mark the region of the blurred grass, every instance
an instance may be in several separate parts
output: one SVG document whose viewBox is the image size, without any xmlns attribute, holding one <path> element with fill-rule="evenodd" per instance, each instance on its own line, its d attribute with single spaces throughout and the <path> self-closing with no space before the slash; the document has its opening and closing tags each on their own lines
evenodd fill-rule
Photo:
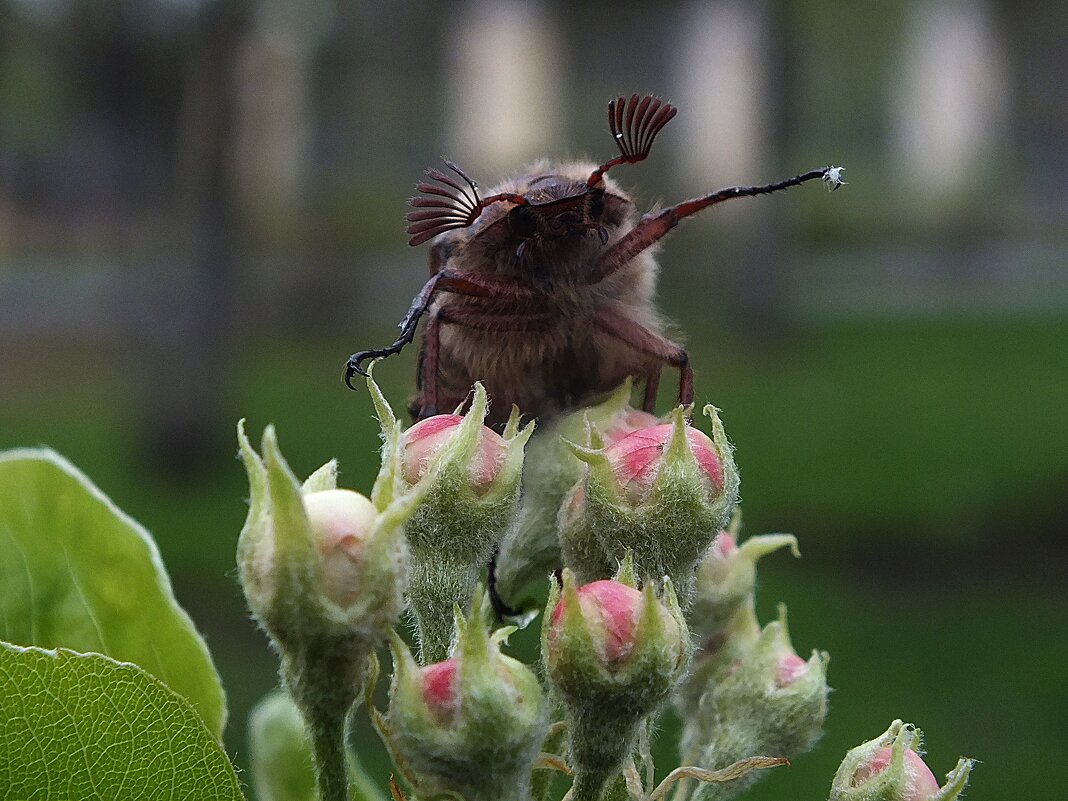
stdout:
<svg viewBox="0 0 1068 801">
<path fill-rule="evenodd" d="M 762 570 L 761 619 L 769 619 L 778 600 L 789 603 L 795 643 L 802 654 L 815 647 L 831 651 L 832 704 L 827 736 L 813 754 L 767 778 L 748 798 L 822 797 L 845 749 L 884 730 L 894 717 L 905 717 L 929 731 L 929 759 L 937 775 L 946 772 L 961 752 L 981 759 L 969 799 L 1050 796 L 1046 772 L 1068 749 L 1063 720 L 1068 691 L 1058 669 L 1068 658 L 1068 624 L 1063 597 L 1068 430 L 1063 401 L 1068 395 L 1068 319 L 980 320 L 810 323 L 758 344 L 717 330 L 689 327 L 699 400 L 720 406 L 742 473 L 746 530 L 753 533 L 788 530 L 798 534 L 805 557 L 800 563 L 776 556 Z M 268 421 L 277 424 L 283 450 L 298 474 L 306 474 L 332 456 L 340 457 L 342 485 L 368 490 L 376 468 L 377 430 L 366 393 L 348 393 L 340 384 L 340 363 L 355 342 L 308 341 L 257 342 L 240 348 L 212 430 L 218 456 L 179 479 L 154 462 L 146 444 L 144 396 L 122 366 L 38 378 L 31 392 L 6 392 L 0 415 L 0 446 L 48 444 L 66 455 L 157 537 L 181 600 L 207 635 L 230 693 L 232 719 L 226 743 L 239 765 L 247 767 L 243 730 L 248 709 L 273 683 L 274 661 L 246 618 L 233 570 L 233 550 L 244 515 L 245 480 L 236 457 L 233 424 L 244 415 L 254 439 Z M 379 368 L 386 394 L 400 410 L 407 398 L 413 353 Z"/>
</svg>

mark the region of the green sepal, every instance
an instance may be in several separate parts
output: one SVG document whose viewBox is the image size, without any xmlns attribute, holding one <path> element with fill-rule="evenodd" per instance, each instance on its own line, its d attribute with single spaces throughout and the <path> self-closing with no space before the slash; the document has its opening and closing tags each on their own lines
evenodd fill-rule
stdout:
<svg viewBox="0 0 1068 801">
<path fill-rule="evenodd" d="M 640 583 L 635 570 L 633 555 L 631 551 L 627 549 L 624 554 L 623 558 L 619 563 L 618 569 L 612 579 L 627 586 L 637 589 Z"/>
</svg>

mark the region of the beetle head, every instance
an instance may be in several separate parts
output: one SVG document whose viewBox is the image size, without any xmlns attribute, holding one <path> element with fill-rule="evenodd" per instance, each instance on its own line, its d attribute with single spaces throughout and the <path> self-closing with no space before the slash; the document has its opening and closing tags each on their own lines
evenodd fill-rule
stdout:
<svg viewBox="0 0 1068 801">
<path fill-rule="evenodd" d="M 416 188 L 422 195 L 410 199 L 413 210 L 407 214 L 409 245 L 418 245 L 446 231 L 469 227 L 478 219 L 484 209 L 497 202 L 511 202 L 515 205 L 508 214 L 509 226 L 522 243 L 549 241 L 597 230 L 602 242 L 607 242 L 607 232 L 598 220 L 603 211 L 605 193 L 604 174 L 616 165 L 637 163 L 647 157 L 657 133 L 677 114 L 674 107 L 654 97 L 632 95 L 628 102 L 623 96 L 610 102 L 608 108 L 609 126 L 621 154 L 598 166 L 584 182 L 550 174 L 535 178 L 526 194 L 502 193 L 481 199 L 476 183 L 457 166 L 446 160 L 445 164 L 459 179 L 436 170 L 428 170 L 427 174 L 434 183 L 420 181 Z"/>
</svg>

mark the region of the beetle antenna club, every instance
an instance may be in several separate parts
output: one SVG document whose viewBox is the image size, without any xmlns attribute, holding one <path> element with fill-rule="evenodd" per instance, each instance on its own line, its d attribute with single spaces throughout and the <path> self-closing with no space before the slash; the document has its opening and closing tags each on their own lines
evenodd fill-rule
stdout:
<svg viewBox="0 0 1068 801">
<path fill-rule="evenodd" d="M 631 96 L 628 104 L 623 96 L 610 102 L 608 108 L 608 118 L 610 130 L 622 154 L 597 167 L 587 180 L 587 185 L 592 188 L 599 183 L 604 173 L 616 165 L 638 163 L 648 157 L 655 137 L 677 113 L 677 108 L 649 95 L 641 99 L 636 94 Z"/>
</svg>

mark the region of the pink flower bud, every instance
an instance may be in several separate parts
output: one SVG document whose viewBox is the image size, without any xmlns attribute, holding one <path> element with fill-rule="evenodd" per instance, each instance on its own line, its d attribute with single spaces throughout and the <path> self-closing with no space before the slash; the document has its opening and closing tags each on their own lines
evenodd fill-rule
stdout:
<svg viewBox="0 0 1068 801">
<path fill-rule="evenodd" d="M 358 597 L 362 555 L 365 542 L 377 518 L 377 511 L 369 499 L 351 490 L 333 489 L 308 493 L 303 498 L 304 505 L 321 562 L 323 593 L 332 603 L 347 609 Z"/>
<path fill-rule="evenodd" d="M 642 594 L 636 589 L 612 580 L 598 580 L 577 589 L 581 610 L 589 628 L 599 642 L 606 664 L 611 665 L 625 658 L 634 647 L 634 634 L 642 603 Z M 676 640 L 681 636 L 676 622 L 666 609 L 661 609 L 662 617 L 669 639 Z M 551 617 L 551 637 L 558 628 L 564 605 L 562 600 L 556 606 Z"/>
<path fill-rule="evenodd" d="M 446 725 L 455 718 L 458 707 L 458 700 L 456 683 L 457 663 L 455 659 L 448 660 L 422 667 L 422 681 L 423 697 L 428 707 L 439 723 Z"/>
<path fill-rule="evenodd" d="M 904 752 L 904 779 L 899 790 L 893 797 L 894 801 L 928 801 L 940 788 L 938 782 L 930 769 L 917 752 L 907 748 Z M 851 784 L 855 787 L 864 783 L 873 777 L 884 772 L 890 766 L 892 755 L 892 747 L 887 746 L 877 749 L 853 774 Z"/>
<path fill-rule="evenodd" d="M 725 531 L 721 531 L 715 538 L 711 546 L 711 556 L 716 559 L 725 560 L 730 558 L 739 550 L 734 536 Z"/>
<path fill-rule="evenodd" d="M 617 414 L 612 419 L 604 428 L 603 435 L 603 441 L 606 446 L 611 445 L 636 431 L 657 426 L 660 422 L 653 414 L 628 407 Z"/>
<path fill-rule="evenodd" d="M 646 499 L 659 473 L 663 460 L 663 454 L 671 437 L 673 425 L 669 423 L 636 430 L 608 446 L 604 451 L 617 480 L 627 498 L 633 503 L 640 503 Z M 700 468 L 706 475 L 717 492 L 723 489 L 723 470 L 712 440 L 700 431 L 690 426 L 686 426 L 686 437 L 691 450 Z"/>
<path fill-rule="evenodd" d="M 419 422 L 404 433 L 404 445 L 403 476 L 411 484 L 415 484 L 424 476 L 434 455 L 453 436 L 455 427 L 464 419 L 461 415 L 447 414 L 430 417 Z M 470 466 L 472 483 L 477 492 L 486 490 L 499 473 L 506 451 L 506 441 L 497 433 L 483 425 L 480 434 L 479 446 Z"/>
<path fill-rule="evenodd" d="M 807 662 L 791 650 L 787 653 L 780 655 L 777 661 L 776 668 L 776 683 L 778 687 L 785 687 L 791 684 L 799 678 L 804 672 L 807 666 Z"/>
</svg>

